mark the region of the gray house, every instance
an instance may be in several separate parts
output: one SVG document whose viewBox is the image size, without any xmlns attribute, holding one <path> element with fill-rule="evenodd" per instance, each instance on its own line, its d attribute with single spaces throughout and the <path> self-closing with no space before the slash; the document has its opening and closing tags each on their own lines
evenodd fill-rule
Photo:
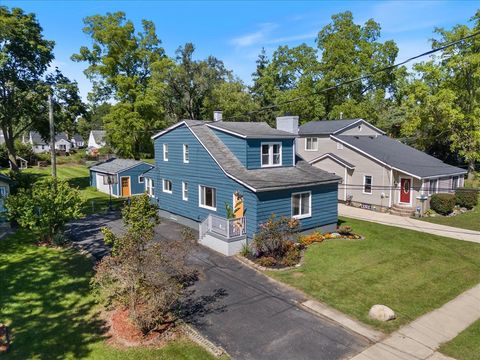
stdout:
<svg viewBox="0 0 480 360">
<path fill-rule="evenodd" d="M 393 213 L 410 216 L 417 208 L 421 212 L 429 208 L 429 198 L 432 194 L 440 192 L 452 192 L 458 187 L 463 187 L 466 170 L 447 164 L 438 159 L 389 137 L 381 130 L 362 119 L 353 119 L 310 122 L 298 127 L 298 117 L 292 116 L 277 118 L 277 127 L 284 130 L 289 129 L 299 135 L 296 141 L 296 153 L 315 167 L 335 174 L 342 177 L 342 183 L 339 187 L 338 200 L 344 202 L 350 202 L 354 205 L 375 210 L 384 211 L 389 209 Z"/>
</svg>

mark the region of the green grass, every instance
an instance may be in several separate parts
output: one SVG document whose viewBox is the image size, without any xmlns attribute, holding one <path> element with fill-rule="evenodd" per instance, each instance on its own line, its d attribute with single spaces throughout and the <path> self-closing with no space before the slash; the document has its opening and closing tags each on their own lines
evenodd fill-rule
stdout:
<svg viewBox="0 0 480 360">
<path fill-rule="evenodd" d="M 427 222 L 460 228 L 478 231 L 480 231 L 480 203 L 472 210 L 465 213 L 456 215 L 451 217 L 439 215 L 434 217 L 426 217 L 420 219 Z"/>
<path fill-rule="evenodd" d="M 331 240 L 311 246 L 306 252 L 303 265 L 297 269 L 283 272 L 268 272 L 270 276 L 298 288 L 313 297 L 380 330 L 391 332 L 421 315 L 441 306 L 464 291 L 480 282 L 480 245 L 404 229 L 351 219 L 342 219 L 342 223 L 352 226 L 355 232 L 365 236 L 365 240 Z M 368 317 L 368 311 L 373 304 L 383 304 L 392 308 L 397 314 L 397 319 L 391 322 L 383 323 L 372 320 Z"/>
<path fill-rule="evenodd" d="M 442 345 L 439 350 L 441 352 L 444 354 L 459 360 L 478 360 L 480 352 L 480 320 L 478 320 L 469 327 L 462 332 L 456 337 L 448 343 Z"/>
<path fill-rule="evenodd" d="M 160 349 L 145 348 L 122 350 L 113 348 L 105 343 L 105 324 L 99 317 L 99 308 L 90 292 L 90 281 L 92 274 L 92 263 L 84 257 L 72 250 L 48 248 L 34 245 L 35 239 L 31 232 L 20 230 L 15 234 L 0 240 L 0 322 L 6 323 L 12 331 L 11 351 L 5 359 L 164 359 L 214 359 L 205 350 L 186 340 L 175 341 Z"/>
</svg>

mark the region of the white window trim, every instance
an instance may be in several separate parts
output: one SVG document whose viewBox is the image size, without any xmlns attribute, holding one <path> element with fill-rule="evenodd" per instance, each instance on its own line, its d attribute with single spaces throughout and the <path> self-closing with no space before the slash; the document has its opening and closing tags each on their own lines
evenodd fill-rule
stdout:
<svg viewBox="0 0 480 360">
<path fill-rule="evenodd" d="M 188 201 L 188 182 L 182 181 L 182 200 L 187 201 Z M 185 190 L 187 187 L 187 197 L 185 197 Z"/>
<path fill-rule="evenodd" d="M 278 167 L 282 166 L 282 142 L 261 142 L 260 149 L 260 163 L 262 168 L 269 167 Z M 269 147 L 269 164 L 263 164 L 263 156 L 262 149 L 264 145 L 268 145 Z M 273 145 L 279 145 L 279 164 L 272 164 L 273 162 Z"/>
<path fill-rule="evenodd" d="M 314 151 L 318 151 L 318 137 L 306 137 L 305 140 L 305 151 L 310 151 L 308 152 Z M 308 139 L 313 139 L 317 140 L 315 142 L 315 147 L 312 149 L 308 149 L 307 145 L 308 141 Z"/>
<path fill-rule="evenodd" d="M 438 193 L 439 179 L 437 178 L 433 178 L 435 179 L 428 179 L 429 183 L 428 185 L 427 192 L 428 196 L 430 196 L 434 194 Z M 433 193 L 430 192 L 430 183 L 433 181 L 437 182 Z"/>
<path fill-rule="evenodd" d="M 183 144 L 183 163 L 189 163 L 189 145 L 187 144 Z M 186 150 L 188 147 L 188 159 L 186 159 Z"/>
<path fill-rule="evenodd" d="M 168 153 L 168 144 L 164 143 L 163 146 L 163 161 L 168 161 L 169 154 Z"/>
<path fill-rule="evenodd" d="M 140 183 L 144 183 L 145 181 L 145 176 L 143 175 L 139 175 L 138 178 L 138 182 Z M 143 180 L 142 181 L 139 179 L 143 178 Z"/>
<path fill-rule="evenodd" d="M 153 179 L 151 178 L 145 177 L 145 183 L 144 181 L 145 187 L 145 191 L 149 197 L 154 197 L 154 192 Z M 151 195 L 149 192 L 149 187 L 151 190 Z"/>
<path fill-rule="evenodd" d="M 198 203 L 200 208 L 203 208 L 208 210 L 217 211 L 217 207 L 212 207 L 205 205 L 204 206 L 201 202 L 201 195 L 202 187 L 206 188 L 210 188 L 215 189 L 215 203 L 216 201 L 217 193 L 217 189 L 213 187 L 205 185 L 198 185 Z"/>
<path fill-rule="evenodd" d="M 368 174 L 364 174 L 363 176 L 363 180 L 362 193 L 368 195 L 372 195 L 373 193 L 373 176 Z M 366 178 L 366 177 L 370 177 L 371 179 L 370 188 L 370 192 L 365 192 Z"/>
<path fill-rule="evenodd" d="M 312 205 L 311 207 L 312 199 L 312 192 L 310 191 L 304 191 L 302 192 L 296 192 L 291 194 L 291 215 L 293 219 L 301 219 L 308 218 L 312 216 Z M 293 213 L 293 199 L 295 195 L 302 195 L 305 194 L 309 194 L 309 211 L 307 214 L 295 215 Z M 300 201 L 299 208 L 301 211 L 302 206 L 301 202 L 301 198 L 300 196 Z"/>
<path fill-rule="evenodd" d="M 173 182 L 171 180 L 167 179 L 162 179 L 162 191 L 165 193 L 172 194 L 173 192 Z M 165 187 L 166 181 L 169 181 L 171 185 L 172 190 L 167 190 Z"/>
<path fill-rule="evenodd" d="M 405 176 L 401 176 L 399 177 L 400 181 L 400 185 L 398 203 L 401 204 L 407 204 L 411 206 L 412 205 L 413 195 L 413 178 L 411 177 Z M 410 181 L 410 188 L 409 195 L 410 195 L 408 203 L 402 202 L 401 201 L 401 195 L 402 189 L 401 180 L 403 179 L 409 179 Z"/>
</svg>

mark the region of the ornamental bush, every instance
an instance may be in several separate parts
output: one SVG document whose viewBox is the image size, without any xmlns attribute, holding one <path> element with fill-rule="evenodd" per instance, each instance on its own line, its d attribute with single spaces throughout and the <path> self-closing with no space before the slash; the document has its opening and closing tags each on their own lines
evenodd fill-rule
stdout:
<svg viewBox="0 0 480 360">
<path fill-rule="evenodd" d="M 457 189 L 455 193 L 455 197 L 456 203 L 458 206 L 468 208 L 466 209 L 471 209 L 475 207 L 478 203 L 478 191 L 474 189 L 467 189 L 463 188 L 461 189 Z"/>
<path fill-rule="evenodd" d="M 273 214 L 265 223 L 261 224 L 258 232 L 254 237 L 252 244 L 252 248 L 258 258 L 263 256 L 272 257 L 279 259 L 283 256 L 286 250 L 286 243 L 298 227 L 299 223 L 297 219 L 291 219 L 283 216 L 278 219 L 277 220 Z"/>
<path fill-rule="evenodd" d="M 430 207 L 436 212 L 442 215 L 446 215 L 450 214 L 453 210 L 455 206 L 455 195 L 451 194 L 443 193 L 433 194 L 430 200 Z"/>
</svg>

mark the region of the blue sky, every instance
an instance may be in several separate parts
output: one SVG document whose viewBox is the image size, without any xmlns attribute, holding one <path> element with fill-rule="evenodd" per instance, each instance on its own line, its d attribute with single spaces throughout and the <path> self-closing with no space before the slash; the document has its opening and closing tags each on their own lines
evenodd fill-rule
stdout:
<svg viewBox="0 0 480 360">
<path fill-rule="evenodd" d="M 347 10 L 353 11 L 355 22 L 362 23 L 371 17 L 382 25 L 382 40 L 394 39 L 400 49 L 398 61 L 429 49 L 434 27 L 449 28 L 458 23 L 466 24 L 480 6 L 477 1 L 242 1 L 187 1 L 183 2 L 147 1 L 16 1 L 2 0 L 0 4 L 10 7 L 20 7 L 26 11 L 35 13 L 44 30 L 45 37 L 56 42 L 54 63 L 69 77 L 78 81 L 81 93 L 85 97 L 90 88 L 90 83 L 82 73 L 87 64 L 72 62 L 69 57 L 83 45 L 90 45 L 91 41 L 82 31 L 84 17 L 122 10 L 138 26 L 142 18 L 151 20 L 156 24 L 157 33 L 169 55 L 173 55 L 177 47 L 187 42 L 193 42 L 196 46 L 196 58 L 203 58 L 213 55 L 224 61 L 225 65 L 249 85 L 251 81 L 251 74 L 255 69 L 255 61 L 262 47 L 270 54 L 280 45 L 294 46 L 303 42 L 314 46 L 316 34 L 323 26 L 330 22 L 331 15 Z"/>
</svg>

